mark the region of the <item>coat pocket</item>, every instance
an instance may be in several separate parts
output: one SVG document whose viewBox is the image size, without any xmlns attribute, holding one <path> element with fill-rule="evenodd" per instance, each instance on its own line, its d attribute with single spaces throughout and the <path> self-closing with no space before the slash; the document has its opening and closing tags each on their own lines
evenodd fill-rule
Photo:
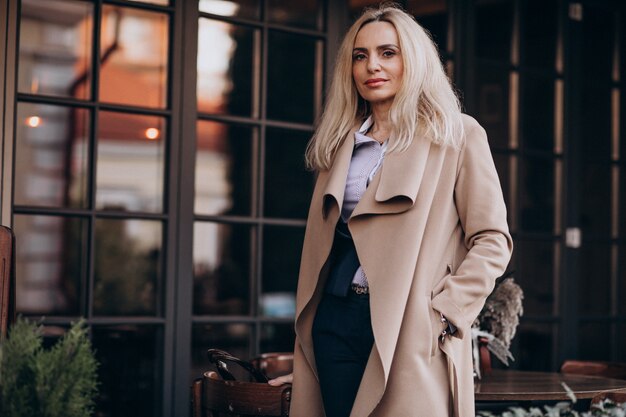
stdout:
<svg viewBox="0 0 626 417">
<path fill-rule="evenodd" d="M 431 333 L 430 337 L 431 345 L 431 358 L 441 352 L 439 344 L 440 344 L 440 338 L 441 334 L 444 329 L 444 326 L 441 320 L 441 314 L 432 307 L 432 300 L 436 294 L 435 294 L 434 290 L 428 297 L 428 306 L 430 319 L 431 323 Z M 452 265 L 449 262 L 446 266 L 446 275 L 451 273 L 452 269 Z"/>
<path fill-rule="evenodd" d="M 429 336 L 430 342 L 430 353 L 431 357 L 435 356 L 440 352 L 439 345 L 439 339 L 443 326 L 440 319 L 440 313 L 433 309 L 432 304 L 431 298 L 429 295 L 428 300 L 429 317 L 431 332 Z"/>
</svg>

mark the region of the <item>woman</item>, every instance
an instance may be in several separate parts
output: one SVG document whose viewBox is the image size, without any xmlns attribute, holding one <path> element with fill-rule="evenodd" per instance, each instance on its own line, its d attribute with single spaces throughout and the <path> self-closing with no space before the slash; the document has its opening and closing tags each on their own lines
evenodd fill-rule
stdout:
<svg viewBox="0 0 626 417">
<path fill-rule="evenodd" d="M 294 373 L 269 382 L 274 385 L 293 381 L 291 415 L 295 417 L 358 417 L 363 416 L 474 417 L 474 402 L 470 327 L 499 276 L 504 272 L 513 249 L 501 190 L 484 129 L 472 118 L 461 113 L 459 102 L 446 76 L 432 40 L 410 15 L 393 6 L 367 10 L 349 30 L 340 48 L 326 109 L 307 151 L 307 163 L 319 172 L 309 211 L 298 286 L 295 330 Z"/>
</svg>

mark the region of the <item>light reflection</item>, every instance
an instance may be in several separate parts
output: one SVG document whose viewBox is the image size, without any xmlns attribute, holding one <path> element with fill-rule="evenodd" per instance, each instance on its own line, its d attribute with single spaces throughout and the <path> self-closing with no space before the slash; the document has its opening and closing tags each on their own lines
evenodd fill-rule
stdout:
<svg viewBox="0 0 626 417">
<path fill-rule="evenodd" d="M 88 2 L 60 0 L 21 0 L 20 29 L 18 92 L 90 99 L 91 59 L 91 52 L 93 25 L 93 5 Z"/>
<path fill-rule="evenodd" d="M 164 156 L 165 140 L 157 140 L 165 127 L 165 122 L 162 117 L 106 111 L 99 111 L 96 187 L 96 209 L 161 212 L 163 208 Z M 130 171 L 134 175 L 129 176 Z"/>
<path fill-rule="evenodd" d="M 26 122 L 28 126 L 32 127 L 33 128 L 39 127 L 41 123 L 41 118 L 37 116 L 32 116 L 28 118 L 27 118 Z"/>
<path fill-rule="evenodd" d="M 158 138 L 160 133 L 158 128 L 147 128 L 145 132 L 145 137 L 150 140 L 154 140 Z"/>
<path fill-rule="evenodd" d="M 200 18 L 198 32 L 197 81 L 198 107 L 202 112 L 221 113 L 225 111 L 228 103 L 226 99 L 232 90 L 233 85 L 230 79 L 230 64 L 237 45 L 230 33 L 235 29 L 231 24 Z"/>
<path fill-rule="evenodd" d="M 25 103 L 19 103 L 17 109 L 16 149 L 14 158 L 15 174 L 14 203 L 20 205 L 54 207 L 85 207 L 87 194 L 87 164 L 88 146 L 86 142 L 89 136 L 89 111 L 79 108 L 72 108 L 63 106 Z"/>
<path fill-rule="evenodd" d="M 167 91 L 166 86 L 169 25 L 169 19 L 166 14 L 123 7 L 105 5 L 102 10 L 101 37 L 101 48 L 100 101 L 140 106 L 159 107 L 167 107 Z"/>
<path fill-rule="evenodd" d="M 84 237 L 86 224 L 84 220 L 70 217 L 31 215 L 15 215 L 14 228 L 19 238 L 17 242 L 16 262 L 17 266 L 16 289 L 17 311 L 22 314 L 45 315 L 51 314 L 70 315 L 78 314 L 79 310 L 78 298 L 80 294 L 83 252 L 85 245 Z"/>
<path fill-rule="evenodd" d="M 199 0 L 199 10 L 203 12 L 223 16 L 235 16 L 239 10 L 240 6 L 234 2 L 230 1 L 214 0 Z"/>
<path fill-rule="evenodd" d="M 38 93 L 39 89 L 39 81 L 38 77 L 33 77 L 33 81 L 32 79 L 31 84 L 30 92 L 34 94 Z"/>
</svg>

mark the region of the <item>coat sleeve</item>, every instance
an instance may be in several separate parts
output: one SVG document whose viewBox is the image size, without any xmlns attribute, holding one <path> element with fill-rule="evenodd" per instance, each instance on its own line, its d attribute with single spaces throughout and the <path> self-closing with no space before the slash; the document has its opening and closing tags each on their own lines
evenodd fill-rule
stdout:
<svg viewBox="0 0 626 417">
<path fill-rule="evenodd" d="M 432 298 L 432 307 L 443 315 L 458 328 L 454 336 L 462 338 L 482 309 L 486 298 L 492 291 L 496 280 L 506 269 L 512 252 L 513 244 L 508 228 L 506 216 L 506 209 L 500 184 L 488 143 L 486 133 L 480 125 L 476 124 L 467 132 L 464 145 L 460 153 L 454 195 L 455 203 L 463 231 L 464 246 L 469 250 L 457 269 L 444 278 L 443 290 Z"/>
</svg>

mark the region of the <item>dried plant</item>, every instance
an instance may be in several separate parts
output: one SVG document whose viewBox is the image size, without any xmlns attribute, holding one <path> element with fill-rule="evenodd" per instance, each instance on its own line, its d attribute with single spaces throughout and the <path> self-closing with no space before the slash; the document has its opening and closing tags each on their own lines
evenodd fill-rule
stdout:
<svg viewBox="0 0 626 417">
<path fill-rule="evenodd" d="M 496 287 L 492 293 L 487 299 L 484 307 L 475 322 L 474 326 L 486 331 L 499 340 L 507 351 L 510 347 L 511 341 L 515 335 L 519 320 L 523 313 L 523 308 L 522 304 L 523 296 L 523 291 L 510 275 L 513 273 L 511 271 Z"/>
</svg>

